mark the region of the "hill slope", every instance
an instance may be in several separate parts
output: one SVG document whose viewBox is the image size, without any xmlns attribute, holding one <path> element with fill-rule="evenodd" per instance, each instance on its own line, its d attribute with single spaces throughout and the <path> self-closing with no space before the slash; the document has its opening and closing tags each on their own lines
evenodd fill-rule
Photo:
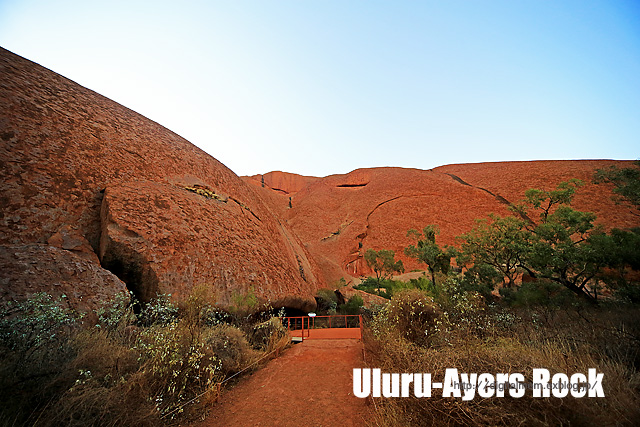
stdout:
<svg viewBox="0 0 640 427">
<path fill-rule="evenodd" d="M 149 299 L 159 292 L 171 293 L 180 298 L 196 285 L 213 286 L 222 304 L 229 304 L 233 296 L 253 289 L 260 298 L 300 309 L 311 309 L 315 304 L 313 296 L 318 285 L 317 269 L 300 242 L 243 181 L 221 163 L 176 134 L 132 111 L 55 73 L 5 50 L 0 50 L 0 101 L 0 163 L 0 244 L 23 245 L 37 243 L 44 246 L 56 246 L 97 263 L 113 272 L 142 299 Z M 43 276 L 42 287 L 51 287 Z M 46 277 L 47 266 L 41 268 Z"/>
<path fill-rule="evenodd" d="M 441 231 L 438 242 L 442 244 L 456 244 L 455 237 L 472 229 L 475 220 L 493 212 L 502 215 L 509 214 L 508 205 L 522 199 L 525 191 L 530 188 L 553 189 L 559 182 L 573 178 L 581 179 L 585 185 L 579 189 L 573 204 L 576 209 L 595 212 L 599 223 L 611 227 L 627 228 L 640 225 L 638 213 L 628 205 L 614 203 L 611 199 L 611 185 L 596 185 L 591 182 L 595 170 L 612 165 L 629 166 L 632 162 L 604 160 L 576 160 L 572 161 L 546 161 L 489 163 L 448 165 L 429 170 L 394 168 L 360 169 L 344 175 L 334 175 L 315 180 L 308 180 L 304 186 L 291 189 L 285 196 L 260 185 L 258 181 L 259 175 L 244 179 L 252 183 L 268 204 L 275 205 L 291 227 L 308 246 L 309 250 L 322 269 L 328 282 L 344 277 L 355 277 L 370 273 L 362 256 L 367 248 L 395 250 L 404 263 L 407 271 L 423 267 L 403 255 L 403 249 L 412 242 L 405 236 L 408 229 L 420 229 L 429 224 L 437 224 Z M 288 197 L 291 197 L 292 207 L 288 208 Z M 287 182 L 286 178 L 280 177 L 280 182 Z"/>
</svg>

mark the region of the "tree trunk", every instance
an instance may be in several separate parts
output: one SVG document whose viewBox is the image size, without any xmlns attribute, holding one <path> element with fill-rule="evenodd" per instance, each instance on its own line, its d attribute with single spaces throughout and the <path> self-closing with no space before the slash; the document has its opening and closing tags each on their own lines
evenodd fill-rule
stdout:
<svg viewBox="0 0 640 427">
<path fill-rule="evenodd" d="M 436 286 L 435 275 L 435 270 L 433 268 L 429 267 L 430 275 L 431 273 L 432 285 L 432 286 L 435 291 Z"/>
</svg>

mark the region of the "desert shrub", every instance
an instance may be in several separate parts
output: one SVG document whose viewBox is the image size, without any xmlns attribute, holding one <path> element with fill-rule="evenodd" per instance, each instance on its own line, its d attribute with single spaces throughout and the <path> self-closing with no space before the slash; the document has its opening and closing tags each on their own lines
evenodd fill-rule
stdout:
<svg viewBox="0 0 640 427">
<path fill-rule="evenodd" d="M 204 341 L 208 347 L 215 355 L 219 359 L 222 372 L 226 376 L 240 371 L 258 358 L 258 353 L 249 344 L 241 330 L 233 326 L 223 324 L 212 328 L 208 328 L 204 333 Z"/>
<path fill-rule="evenodd" d="M 258 307 L 259 303 L 257 296 L 256 296 L 254 287 L 252 285 L 247 292 L 243 293 L 238 292 L 234 292 L 232 296 L 232 304 L 230 307 L 231 312 L 237 316 L 241 317 L 250 315 L 255 312 Z"/>
<path fill-rule="evenodd" d="M 613 286 L 614 292 L 617 299 L 624 302 L 635 304 L 640 304 L 640 286 L 638 283 L 630 282 L 625 280 L 621 280 Z"/>
<path fill-rule="evenodd" d="M 422 291 L 416 290 L 406 290 L 396 294 L 386 306 L 381 310 L 379 315 L 374 319 L 373 326 L 373 330 L 379 335 L 390 332 L 397 334 L 398 336 L 418 344 L 430 344 L 439 326 L 438 318 L 440 317 L 441 313 L 440 309 L 436 306 L 432 298 Z"/>
<path fill-rule="evenodd" d="M 413 279 L 410 279 L 409 282 L 412 288 L 419 289 L 425 291 L 431 291 L 435 288 L 434 287 L 431 281 L 424 276 Z"/>
<path fill-rule="evenodd" d="M 121 331 L 128 326 L 136 323 L 136 317 L 133 308 L 136 302 L 132 292 L 128 293 L 119 293 L 109 300 L 101 302 L 96 312 L 97 318 L 96 326 L 111 333 Z"/>
<path fill-rule="evenodd" d="M 406 289 L 418 289 L 426 291 L 432 291 L 433 287 L 431 281 L 425 277 L 420 277 L 416 279 L 410 279 L 407 283 L 399 280 L 383 279 L 379 281 L 373 277 L 369 277 L 353 288 L 369 293 L 380 296 L 387 299 L 391 299 L 396 292 Z"/>
<path fill-rule="evenodd" d="M 539 281 L 527 282 L 516 288 L 501 288 L 499 291 L 505 304 L 516 307 L 526 307 L 545 306 L 550 307 L 565 308 L 581 304 L 583 302 L 564 286 L 548 280 L 537 280 Z"/>
<path fill-rule="evenodd" d="M 139 352 L 138 360 L 141 366 L 142 372 L 147 378 L 152 396 L 160 413 L 164 415 L 172 412 L 183 404 L 212 386 L 220 367 L 220 362 L 207 346 L 200 331 L 194 331 L 184 320 L 166 325 L 154 325 L 145 329 L 140 333 L 136 348 Z"/>
<path fill-rule="evenodd" d="M 328 313 L 333 314 L 336 312 L 338 300 L 336 295 L 334 291 L 326 288 L 322 288 L 317 291 L 317 296 L 315 297 L 317 305 L 317 313 Z"/>
<path fill-rule="evenodd" d="M 91 328 L 80 331 L 75 337 L 72 344 L 78 356 L 65 367 L 65 377 L 73 378 L 69 386 L 55 403 L 51 405 L 41 418 L 46 419 L 41 424 L 54 426 L 61 425 L 72 426 L 99 425 L 156 425 L 160 423 L 160 414 L 153 400 L 149 398 L 150 392 L 148 378 L 140 368 L 139 355 L 126 341 L 121 329 L 115 331 L 104 328 Z"/>
<path fill-rule="evenodd" d="M 227 324 L 232 324 L 236 319 L 232 314 L 218 307 L 212 306 L 211 309 L 206 311 L 203 315 L 202 321 L 204 326 L 210 327 L 214 327 L 218 325 Z"/>
<path fill-rule="evenodd" d="M 138 316 L 139 323 L 144 326 L 159 325 L 168 325 L 177 321 L 179 310 L 178 306 L 171 301 L 171 294 L 158 294 L 157 296 L 143 306 Z"/>
<path fill-rule="evenodd" d="M 200 327 L 207 325 L 213 325 L 217 323 L 213 320 L 222 316 L 222 311 L 215 307 L 216 298 L 213 287 L 207 284 L 201 284 L 194 287 L 186 299 L 177 303 L 181 319 L 185 319 L 189 324 Z"/>
<path fill-rule="evenodd" d="M 279 318 L 275 317 L 267 321 L 258 324 L 253 327 L 250 334 L 249 340 L 253 348 L 266 351 L 272 351 L 278 346 L 282 345 L 283 340 L 288 342 L 289 337 L 286 329 Z"/>
<path fill-rule="evenodd" d="M 339 306 L 339 311 L 344 314 L 353 315 L 359 314 L 362 306 L 364 305 L 364 301 L 362 297 L 358 295 L 353 295 L 346 303 Z"/>
<path fill-rule="evenodd" d="M 80 323 L 75 313 L 65 307 L 64 299 L 56 300 L 45 294 L 39 294 L 24 302 L 9 304 L 0 308 L 0 425 L 32 424 L 58 426 L 168 425 L 183 421 L 188 413 L 203 407 L 215 394 L 215 384 L 232 372 L 237 372 L 273 350 L 285 348 L 289 343 L 289 338 L 278 317 L 252 327 L 243 316 L 243 325 L 252 331 L 252 341 L 262 352 L 252 349 L 240 330 L 223 322 L 222 317 L 235 317 L 215 308 L 207 288 L 197 289 L 189 296 L 176 304 L 171 302 L 168 295 L 162 295 L 145 305 L 136 316 L 133 310 L 137 303 L 128 294 L 116 295 L 113 300 L 104 302 L 93 314 L 95 321 Z"/>
<path fill-rule="evenodd" d="M 603 385 L 606 395 L 604 399 L 552 398 L 533 398 L 528 391 L 523 398 L 476 398 L 469 401 L 453 398 L 442 398 L 437 392 L 430 398 L 380 399 L 376 401 L 374 418 L 372 424 L 380 426 L 413 425 L 634 425 L 640 417 L 640 398 L 637 388 L 637 375 L 640 334 L 638 310 L 623 310 L 619 307 L 555 309 L 544 307 L 537 311 L 499 307 L 486 307 L 480 311 L 486 320 L 483 325 L 490 331 L 483 335 L 463 324 L 448 312 L 441 314 L 457 332 L 451 334 L 441 329 L 433 329 L 434 334 L 446 336 L 446 345 L 435 346 L 429 341 L 410 340 L 400 333 L 402 329 L 386 327 L 381 334 L 376 328 L 384 327 L 389 319 L 389 313 L 382 312 L 365 331 L 364 339 L 371 365 L 387 372 L 431 372 L 434 376 L 433 381 L 442 381 L 446 368 L 457 368 L 459 372 L 521 373 L 530 380 L 533 368 L 547 368 L 552 375 L 557 372 L 571 373 L 584 372 L 593 367 L 604 374 Z M 464 302 L 456 302 L 453 297 L 449 310 L 458 305 L 460 312 L 474 309 L 476 301 L 472 298 Z M 421 304 L 413 303 L 405 306 L 422 308 Z M 408 310 L 402 310 L 411 314 L 413 318 L 421 318 Z M 463 297 L 468 299 L 472 294 L 462 292 Z M 426 316 L 432 315 L 433 310 L 430 306 Z M 442 337 L 434 341 L 445 341 Z"/>
<path fill-rule="evenodd" d="M 12 420 L 11 423 L 26 422 L 34 408 L 40 408 L 55 395 L 59 386 L 56 381 L 63 371 L 63 367 L 75 356 L 74 350 L 69 344 L 80 318 L 73 310 L 66 308 L 66 296 L 56 299 L 45 293 L 38 293 L 23 301 L 17 302 L 8 302 L 0 307 L 0 414 L 0 419 Z"/>
<path fill-rule="evenodd" d="M 481 263 L 473 266 L 467 270 L 466 270 L 460 283 L 461 290 L 466 291 L 478 292 L 481 295 L 488 301 L 494 300 L 492 292 L 496 287 L 498 283 L 502 281 L 502 277 L 496 269 L 489 265 Z"/>
<path fill-rule="evenodd" d="M 57 300 L 45 293 L 38 293 L 23 301 L 17 302 L 8 302 L 0 308 L 0 345 L 8 350 L 16 352 L 23 362 L 27 362 L 38 354 L 40 349 L 46 346 L 49 351 L 52 347 L 59 348 L 64 347 L 68 339 L 71 329 L 77 322 L 80 316 L 72 310 L 64 307 L 66 304 L 64 295 Z"/>
</svg>

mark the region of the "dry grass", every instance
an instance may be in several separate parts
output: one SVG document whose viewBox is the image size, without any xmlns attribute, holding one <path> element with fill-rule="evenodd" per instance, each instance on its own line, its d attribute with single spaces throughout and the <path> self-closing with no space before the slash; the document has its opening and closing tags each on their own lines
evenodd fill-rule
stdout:
<svg viewBox="0 0 640 427">
<path fill-rule="evenodd" d="M 475 333 L 473 329 L 463 327 L 454 334 L 450 333 L 455 324 L 439 328 L 444 337 L 429 344 L 409 340 L 397 327 L 403 323 L 381 325 L 375 321 L 365 334 L 367 353 L 373 357 L 369 364 L 386 372 L 430 372 L 435 376 L 433 381 L 442 381 L 446 368 L 457 368 L 460 373 L 522 373 L 527 381 L 531 381 L 533 368 L 547 368 L 551 374 L 562 372 L 569 374 L 588 371 L 592 367 L 604 373 L 603 386 L 606 398 L 532 398 L 530 390 L 521 398 L 481 398 L 477 396 L 472 401 L 463 401 L 458 398 L 444 398 L 437 392 L 430 398 L 402 398 L 376 399 L 376 415 L 370 424 L 375 426 L 468 425 L 478 426 L 511 425 L 635 425 L 640 421 L 640 397 L 638 391 L 637 351 L 640 347 L 637 327 L 638 309 L 614 310 L 594 309 L 577 314 L 564 311 L 548 312 L 549 318 L 544 321 L 532 313 L 537 322 L 508 313 L 476 313 L 475 321 L 482 323 L 481 334 Z M 508 316 L 507 321 L 500 321 L 500 316 Z M 455 313 L 448 313 L 452 319 Z"/>
<path fill-rule="evenodd" d="M 261 345 L 254 349 L 240 328 L 222 323 L 210 324 L 212 305 L 204 291 L 200 289 L 176 307 L 166 298 L 149 305 L 143 321 L 137 321 L 131 310 L 132 306 L 124 299 L 110 302 L 105 310 L 98 313 L 99 325 L 74 330 L 62 344 L 60 339 L 42 344 L 32 359 L 38 364 L 21 362 L 8 346 L 0 347 L 0 384 L 2 395 L 6 396 L 0 409 L 0 425 L 79 426 L 110 426 L 131 425 L 140 426 L 171 425 L 202 413 L 204 406 L 216 396 L 216 384 L 229 376 L 241 371 L 274 350 L 283 348 L 290 343 L 278 319 L 259 324 Z M 60 356 L 43 365 L 54 346 L 63 347 Z M 252 330 L 255 326 L 243 325 L 244 329 Z"/>
</svg>

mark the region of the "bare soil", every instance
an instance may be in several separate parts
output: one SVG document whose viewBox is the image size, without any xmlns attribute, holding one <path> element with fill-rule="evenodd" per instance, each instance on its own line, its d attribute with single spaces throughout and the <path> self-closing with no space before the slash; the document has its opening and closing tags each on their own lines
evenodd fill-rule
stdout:
<svg viewBox="0 0 640 427">
<path fill-rule="evenodd" d="M 325 340 L 308 340 L 289 349 L 280 357 L 271 361 L 268 365 L 254 373 L 230 390 L 222 392 L 221 400 L 211 408 L 210 416 L 197 427 L 223 426 L 234 427 L 259 426 L 303 426 L 307 427 L 354 426 L 362 426 L 367 417 L 368 408 L 365 399 L 354 397 L 352 382 L 353 369 L 363 366 L 362 342 L 354 339 L 329 339 Z"/>
</svg>

